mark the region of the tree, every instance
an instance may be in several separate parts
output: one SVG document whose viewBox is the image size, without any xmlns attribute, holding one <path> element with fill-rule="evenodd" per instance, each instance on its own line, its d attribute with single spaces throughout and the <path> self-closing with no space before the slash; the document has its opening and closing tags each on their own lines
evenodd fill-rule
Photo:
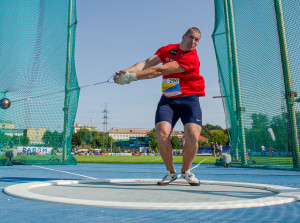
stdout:
<svg viewBox="0 0 300 223">
<path fill-rule="evenodd" d="M 287 128 L 288 126 L 286 122 L 286 118 L 285 120 L 282 119 L 286 117 L 284 116 L 277 116 L 273 117 L 270 123 L 270 126 L 273 130 L 276 140 L 273 142 L 272 143 L 272 147 L 279 151 L 286 151 L 289 149 L 288 142 L 288 132 Z"/>
<path fill-rule="evenodd" d="M 224 129 L 218 125 L 215 125 L 207 124 L 203 126 L 202 125 L 201 135 L 206 138 L 208 138 L 211 142 L 210 138 L 211 140 L 211 130 L 220 130 L 224 131 Z"/>
<path fill-rule="evenodd" d="M 90 137 L 90 131 L 88 129 L 82 128 L 84 129 L 80 129 L 78 132 L 74 133 L 73 134 L 72 141 L 72 145 L 75 146 L 81 146 L 83 141 L 87 142 L 85 141 L 87 140 L 83 140 L 84 136 L 86 137 L 84 138 L 88 138 L 84 135 L 89 135 Z"/>
<path fill-rule="evenodd" d="M 210 143 L 206 141 L 198 140 L 198 145 L 201 146 L 205 147 L 206 146 L 210 146 Z"/>
<path fill-rule="evenodd" d="M 72 142 L 72 146 L 80 147 L 80 146 L 88 148 L 94 148 L 99 147 L 108 148 L 112 147 L 112 149 L 115 149 L 116 147 L 113 141 L 112 137 L 106 135 L 102 135 L 100 136 L 98 131 L 91 131 L 87 129 L 80 129 L 77 133 L 73 133 Z"/>
<path fill-rule="evenodd" d="M 150 132 L 147 133 L 147 135 L 149 138 L 149 146 L 152 148 L 158 147 L 158 143 L 155 129 L 154 127 Z"/>
<path fill-rule="evenodd" d="M 72 144 L 71 142 L 72 146 L 77 147 L 75 146 L 80 146 L 81 144 L 81 138 L 79 134 L 75 133 L 73 133 L 72 136 Z"/>
<path fill-rule="evenodd" d="M 26 146 L 28 146 L 30 141 L 30 139 L 28 137 L 24 136 L 20 136 L 20 139 L 21 145 Z"/>
<path fill-rule="evenodd" d="M 178 139 L 178 137 L 173 135 L 172 137 L 171 135 L 171 142 L 173 149 L 177 150 L 180 149 L 180 143 Z"/>
<path fill-rule="evenodd" d="M 211 134 L 211 138 L 212 142 L 217 142 L 223 145 L 227 145 L 226 144 L 228 141 L 228 134 L 227 136 L 223 130 L 211 130 L 210 133 Z"/>
<path fill-rule="evenodd" d="M 262 145 L 267 145 L 268 143 L 268 130 L 270 124 L 268 118 L 265 114 L 258 114 L 254 113 L 251 115 L 252 123 L 252 128 L 250 129 L 246 129 L 245 127 L 245 136 L 248 150 L 249 149 L 250 149 L 254 150 Z"/>
<path fill-rule="evenodd" d="M 224 133 L 223 136 L 227 136 L 225 138 L 220 141 L 225 142 L 223 145 L 229 144 L 228 143 L 228 138 L 229 140 L 228 134 L 226 128 L 225 130 L 221 127 L 219 125 L 215 125 L 207 124 L 203 126 L 202 125 L 201 135 L 209 140 L 209 142 L 216 142 L 214 138 L 215 136 L 212 135 L 212 131 L 216 130 L 221 131 Z M 203 143 L 199 143 L 203 145 L 205 144 Z"/>
<path fill-rule="evenodd" d="M 252 121 L 252 129 L 259 129 L 263 130 L 264 128 L 266 131 L 269 125 L 269 121 L 266 115 L 262 114 L 257 114 L 255 113 L 251 115 Z"/>
<path fill-rule="evenodd" d="M 10 141 L 11 137 L 6 135 L 7 134 L 5 134 L 1 132 L 0 133 L 0 145 L 3 147 L 8 147 L 8 145 Z"/>
<path fill-rule="evenodd" d="M 63 135 L 62 133 L 58 133 L 56 130 L 53 132 L 52 132 L 48 130 L 44 133 L 42 140 L 43 141 L 45 146 L 54 147 L 62 147 L 63 139 Z"/>
</svg>

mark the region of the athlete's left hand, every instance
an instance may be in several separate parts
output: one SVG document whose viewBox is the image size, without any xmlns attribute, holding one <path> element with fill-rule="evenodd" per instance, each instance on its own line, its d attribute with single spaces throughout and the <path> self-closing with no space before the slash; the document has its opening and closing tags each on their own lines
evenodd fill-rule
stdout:
<svg viewBox="0 0 300 223">
<path fill-rule="evenodd" d="M 117 72 L 114 76 L 113 78 L 115 83 L 122 85 L 132 83 L 130 82 L 135 81 L 137 80 L 137 76 L 136 73 L 131 73 L 120 71 L 122 72 Z"/>
</svg>

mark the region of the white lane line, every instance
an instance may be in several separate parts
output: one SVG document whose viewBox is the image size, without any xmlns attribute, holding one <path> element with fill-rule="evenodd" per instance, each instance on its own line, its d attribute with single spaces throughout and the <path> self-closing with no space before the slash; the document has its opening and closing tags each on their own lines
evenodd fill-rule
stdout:
<svg viewBox="0 0 300 223">
<path fill-rule="evenodd" d="M 98 178 L 95 178 L 79 174 L 69 172 L 65 171 L 57 170 L 53 169 L 40 166 L 34 165 L 33 166 L 43 169 L 55 171 L 65 173 L 79 176 L 95 180 Z"/>
</svg>

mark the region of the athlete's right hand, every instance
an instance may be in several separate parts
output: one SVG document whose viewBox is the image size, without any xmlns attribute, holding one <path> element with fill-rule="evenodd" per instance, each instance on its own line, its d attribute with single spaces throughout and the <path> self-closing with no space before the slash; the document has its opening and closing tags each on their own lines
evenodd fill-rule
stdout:
<svg viewBox="0 0 300 223">
<path fill-rule="evenodd" d="M 136 73 L 130 73 L 121 71 L 119 72 L 118 72 L 113 76 L 114 82 L 121 85 L 128 84 L 133 81 L 136 81 L 137 80 L 137 76 Z"/>
</svg>

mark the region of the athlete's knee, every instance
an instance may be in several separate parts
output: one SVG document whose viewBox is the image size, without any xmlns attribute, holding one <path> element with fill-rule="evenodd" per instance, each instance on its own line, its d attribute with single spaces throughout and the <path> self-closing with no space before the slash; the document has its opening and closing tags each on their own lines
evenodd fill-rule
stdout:
<svg viewBox="0 0 300 223">
<path fill-rule="evenodd" d="M 184 126 L 184 135 L 186 139 L 186 141 L 194 142 L 198 142 L 201 131 L 201 126 L 198 125 L 193 123 L 189 123 Z"/>
<path fill-rule="evenodd" d="M 172 127 L 170 123 L 166 122 L 160 122 L 156 124 L 156 133 L 158 141 L 159 142 L 163 142 L 170 139 L 170 136 L 172 131 Z"/>
</svg>

